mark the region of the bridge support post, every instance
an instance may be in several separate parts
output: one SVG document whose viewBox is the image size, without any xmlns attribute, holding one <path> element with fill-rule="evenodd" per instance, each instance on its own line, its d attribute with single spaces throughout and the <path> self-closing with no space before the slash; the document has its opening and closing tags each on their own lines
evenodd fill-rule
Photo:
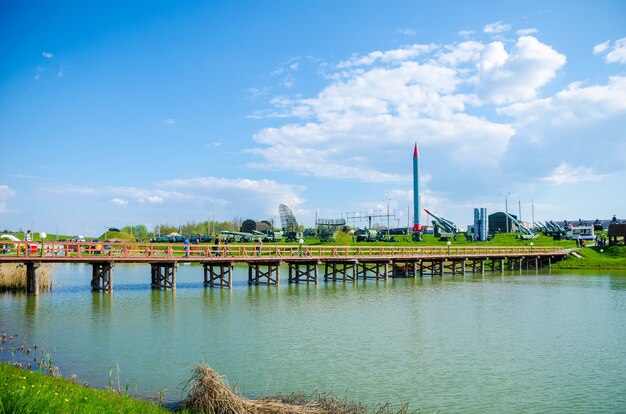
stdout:
<svg viewBox="0 0 626 414">
<path fill-rule="evenodd" d="M 412 261 L 398 260 L 399 261 L 391 260 L 391 270 L 387 277 L 398 278 L 402 278 L 417 277 L 418 270 L 417 268 L 418 264 L 416 261 Z"/>
<path fill-rule="evenodd" d="M 355 282 L 357 281 L 356 272 L 356 268 L 357 264 L 356 260 L 347 260 L 343 261 L 325 261 L 325 269 L 324 280 L 326 281 L 330 280 L 335 281 L 339 280 L 342 281 L 350 281 Z"/>
<path fill-rule="evenodd" d="M 389 261 L 376 261 L 372 262 L 356 262 L 356 278 L 369 279 L 383 280 L 387 280 L 389 271 L 388 267 L 389 265 Z"/>
<path fill-rule="evenodd" d="M 113 292 L 113 269 L 115 265 L 113 262 L 95 262 L 91 263 L 92 267 L 92 274 L 91 287 L 92 291 L 96 292 L 100 291 L 105 292 Z"/>
<path fill-rule="evenodd" d="M 461 263 L 461 271 L 464 276 L 466 273 L 466 265 L 467 259 L 463 259 Z"/>
<path fill-rule="evenodd" d="M 234 266 L 232 262 L 220 262 L 218 263 L 212 262 L 203 264 L 204 280 L 204 286 L 209 287 L 232 288 L 232 272 Z"/>
<path fill-rule="evenodd" d="M 301 283 L 299 282 L 313 283 L 318 284 L 318 261 L 302 262 L 288 262 L 288 267 L 289 271 L 288 282 L 291 283 Z"/>
<path fill-rule="evenodd" d="M 171 262 L 169 263 L 151 263 L 151 285 L 152 289 L 161 289 L 168 290 L 166 289 L 176 290 L 176 278 L 177 262 Z"/>
<path fill-rule="evenodd" d="M 27 283 L 26 286 L 27 294 L 39 295 L 39 274 L 38 269 L 41 263 L 39 262 L 27 262 L 26 265 L 26 279 Z"/>
<path fill-rule="evenodd" d="M 500 259 L 499 262 L 499 267 L 500 273 L 504 273 L 504 259 Z"/>
<path fill-rule="evenodd" d="M 248 264 L 248 285 L 279 285 L 279 269 L 280 261 L 275 262 L 252 262 Z"/>
</svg>

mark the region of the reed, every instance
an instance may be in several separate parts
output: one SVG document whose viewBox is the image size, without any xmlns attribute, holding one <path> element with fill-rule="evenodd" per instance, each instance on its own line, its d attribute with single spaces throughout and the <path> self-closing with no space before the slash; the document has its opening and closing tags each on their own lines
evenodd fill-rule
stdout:
<svg viewBox="0 0 626 414">
<path fill-rule="evenodd" d="M 2 263 L 0 266 L 0 291 L 21 291 L 26 290 L 26 265 L 21 263 Z M 52 289 L 52 282 L 51 277 L 52 269 L 52 265 L 47 263 L 42 263 L 38 270 L 40 291 L 48 291 Z"/>
<path fill-rule="evenodd" d="M 214 370 L 204 364 L 196 366 L 192 377 L 186 386 L 192 386 L 183 405 L 191 412 L 211 414 L 316 414 L 389 414 L 393 413 L 404 414 L 408 413 L 408 404 L 404 404 L 399 410 L 394 410 L 389 403 L 378 406 L 371 410 L 361 404 L 353 402 L 347 399 L 341 400 L 329 393 L 315 393 L 309 397 L 302 393 L 296 393 L 284 396 L 251 400 L 233 392 L 224 379 Z"/>
</svg>

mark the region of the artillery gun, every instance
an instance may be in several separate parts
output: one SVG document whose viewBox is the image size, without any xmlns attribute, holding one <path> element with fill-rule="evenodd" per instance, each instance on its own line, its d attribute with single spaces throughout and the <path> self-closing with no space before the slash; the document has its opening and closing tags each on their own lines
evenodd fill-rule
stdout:
<svg viewBox="0 0 626 414">
<path fill-rule="evenodd" d="M 566 230 L 555 222 L 551 220 L 546 222 L 545 223 L 545 227 L 546 227 L 548 231 L 546 235 L 552 237 L 554 241 L 555 240 L 559 240 L 563 239 L 566 235 Z"/>
<path fill-rule="evenodd" d="M 458 231 L 456 224 L 444 218 L 436 216 L 427 209 L 424 209 L 427 214 L 433 218 L 432 222 L 434 230 L 434 236 L 439 238 L 440 241 L 446 241 L 452 239 L 456 240 Z"/>
<path fill-rule="evenodd" d="M 259 238 L 253 234 L 245 232 L 222 231 L 220 234 L 221 241 L 222 240 L 229 243 L 236 242 L 234 243 L 243 242 L 253 242 Z"/>
<path fill-rule="evenodd" d="M 505 212 L 505 214 L 516 227 L 517 231 L 521 234 L 517 237 L 523 240 L 533 240 L 538 239 L 539 235 L 534 233 L 531 229 L 526 228 L 521 222 L 511 215 Z"/>
</svg>

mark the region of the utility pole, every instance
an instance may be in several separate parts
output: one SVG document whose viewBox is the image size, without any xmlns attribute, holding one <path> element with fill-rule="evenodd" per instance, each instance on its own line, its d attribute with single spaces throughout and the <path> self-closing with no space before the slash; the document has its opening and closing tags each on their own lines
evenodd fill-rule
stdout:
<svg viewBox="0 0 626 414">
<path fill-rule="evenodd" d="M 521 202 L 522 201 L 518 200 L 518 207 L 519 215 L 518 219 L 521 223 L 522 221 L 521 206 Z"/>
<path fill-rule="evenodd" d="M 388 199 L 387 208 L 387 235 L 389 235 L 390 231 L 390 218 L 389 213 L 390 203 L 390 199 Z"/>
<path fill-rule="evenodd" d="M 534 214 L 534 203 L 532 199 L 531 202 L 531 206 L 532 222 L 532 227 L 534 230 L 535 225 Z"/>
<path fill-rule="evenodd" d="M 501 193 L 499 194 L 505 198 L 505 217 L 506 229 L 506 233 L 509 233 L 509 227 L 508 208 L 508 196 L 510 195 L 510 191 L 505 194 Z"/>
</svg>

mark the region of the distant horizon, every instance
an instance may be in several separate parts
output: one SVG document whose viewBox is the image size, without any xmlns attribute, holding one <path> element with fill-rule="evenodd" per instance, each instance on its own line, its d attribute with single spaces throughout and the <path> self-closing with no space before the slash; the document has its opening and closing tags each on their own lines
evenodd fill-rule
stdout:
<svg viewBox="0 0 626 414">
<path fill-rule="evenodd" d="M 48 232 L 102 234 L 105 228 L 212 220 L 223 222 L 238 217 L 279 222 L 279 203 L 287 204 L 304 227 L 313 227 L 316 217 L 334 219 L 351 212 L 371 210 L 396 211 L 401 227 L 413 221 L 412 157 L 416 141 L 420 152 L 420 205 L 464 228 L 473 221 L 473 208 L 516 212 L 521 202 L 523 221 L 529 221 L 533 204 L 536 222 L 563 217 L 626 218 L 626 94 L 626 3 L 620 1 L 582 2 L 452 2 L 425 4 L 403 0 L 369 4 L 350 0 L 342 2 L 132 2 L 10 2 L 0 14 L 3 65 L 0 69 L 0 140 L 5 156 L 0 167 L 0 227 Z"/>
</svg>

